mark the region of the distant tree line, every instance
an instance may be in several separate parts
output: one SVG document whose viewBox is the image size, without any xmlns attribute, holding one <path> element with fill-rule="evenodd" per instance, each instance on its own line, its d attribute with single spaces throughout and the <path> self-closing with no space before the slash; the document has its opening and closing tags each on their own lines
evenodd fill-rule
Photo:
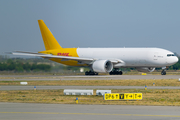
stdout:
<svg viewBox="0 0 180 120">
<path fill-rule="evenodd" d="M 175 64 L 169 67 L 170 70 L 180 70 L 180 59 L 179 57 L 179 61 Z"/>
<path fill-rule="evenodd" d="M 20 60 L 15 60 L 9 59 L 5 62 L 0 62 L 0 71 L 9 71 L 22 72 L 27 71 L 25 72 L 36 71 L 50 71 L 51 69 L 51 65 L 43 64 L 35 64 L 37 63 L 29 64 L 28 62 L 24 63 Z"/>
</svg>

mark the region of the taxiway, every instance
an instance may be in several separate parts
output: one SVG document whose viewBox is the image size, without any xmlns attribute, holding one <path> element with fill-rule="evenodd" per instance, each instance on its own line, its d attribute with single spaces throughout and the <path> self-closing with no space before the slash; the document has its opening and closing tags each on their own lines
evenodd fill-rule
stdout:
<svg viewBox="0 0 180 120">
<path fill-rule="evenodd" d="M 163 120 L 179 120 L 180 116 L 179 111 L 180 111 L 180 107 L 170 106 L 142 106 L 120 105 L 87 105 L 73 104 L 75 105 L 69 104 L 44 104 L 24 103 L 0 103 L 0 119 L 3 120 L 34 120 L 101 120 L 110 120 L 108 119 L 115 120 L 145 120 L 143 119 L 150 120 L 154 119 Z"/>
</svg>

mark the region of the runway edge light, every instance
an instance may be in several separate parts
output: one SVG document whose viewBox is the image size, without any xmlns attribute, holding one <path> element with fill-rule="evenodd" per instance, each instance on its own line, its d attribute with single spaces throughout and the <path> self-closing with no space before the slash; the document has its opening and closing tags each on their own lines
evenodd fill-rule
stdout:
<svg viewBox="0 0 180 120">
<path fill-rule="evenodd" d="M 34 86 L 34 90 L 36 90 L 36 86 Z"/>
<path fill-rule="evenodd" d="M 78 96 L 76 99 L 76 104 L 78 104 Z"/>
</svg>

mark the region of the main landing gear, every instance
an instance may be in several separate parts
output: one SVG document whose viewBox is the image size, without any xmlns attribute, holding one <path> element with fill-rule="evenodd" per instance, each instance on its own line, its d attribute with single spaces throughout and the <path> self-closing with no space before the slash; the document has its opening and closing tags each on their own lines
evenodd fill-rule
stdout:
<svg viewBox="0 0 180 120">
<path fill-rule="evenodd" d="M 91 71 L 87 71 L 86 70 L 85 75 L 98 75 L 98 73 L 96 72 Z"/>
<path fill-rule="evenodd" d="M 122 75 L 123 73 L 123 72 L 116 68 L 117 69 L 115 69 L 108 74 L 112 75 Z"/>
</svg>

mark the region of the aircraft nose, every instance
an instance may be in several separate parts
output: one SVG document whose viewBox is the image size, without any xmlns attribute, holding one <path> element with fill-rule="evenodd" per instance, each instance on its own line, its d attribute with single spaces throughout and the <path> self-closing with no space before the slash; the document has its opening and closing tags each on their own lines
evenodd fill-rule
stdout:
<svg viewBox="0 0 180 120">
<path fill-rule="evenodd" d="M 175 56 L 171 57 L 171 58 L 167 60 L 167 63 L 170 65 L 172 65 L 178 62 L 178 60 L 179 60 L 177 56 Z"/>
<path fill-rule="evenodd" d="M 175 61 L 176 64 L 179 60 L 178 57 L 175 57 L 174 61 Z"/>
</svg>

